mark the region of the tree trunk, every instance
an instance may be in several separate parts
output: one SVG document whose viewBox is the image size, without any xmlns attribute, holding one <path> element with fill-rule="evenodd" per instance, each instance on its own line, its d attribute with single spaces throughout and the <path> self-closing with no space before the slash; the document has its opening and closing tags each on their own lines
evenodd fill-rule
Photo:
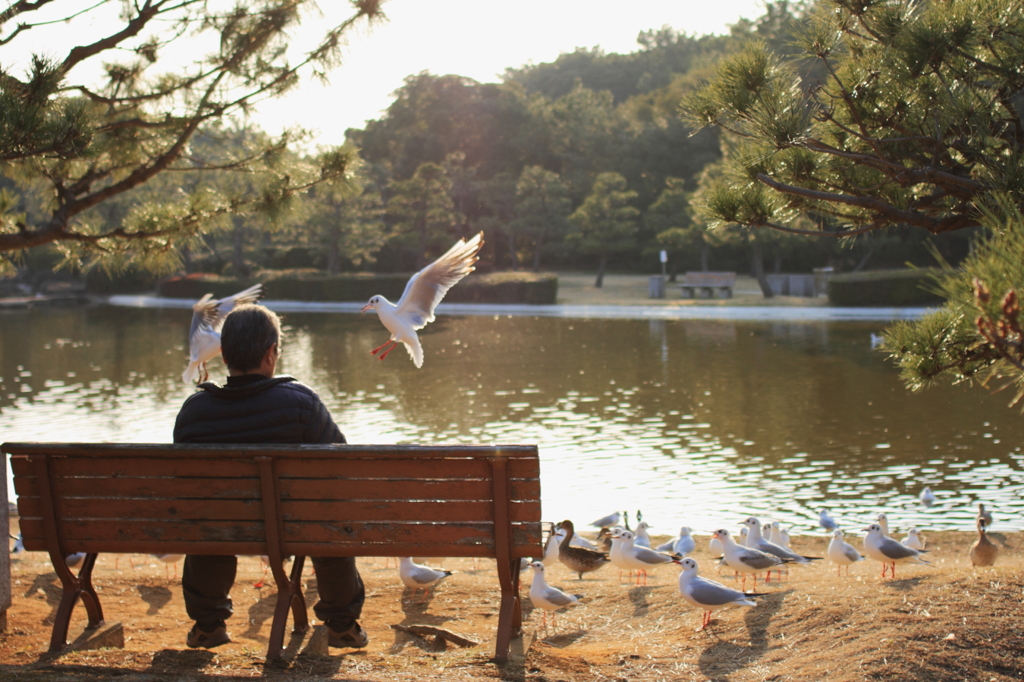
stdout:
<svg viewBox="0 0 1024 682">
<path fill-rule="evenodd" d="M 538 239 L 534 244 L 535 247 L 533 263 L 533 272 L 539 272 L 540 268 L 540 261 L 541 251 L 543 247 L 543 239 Z"/>
<path fill-rule="evenodd" d="M 606 255 L 602 254 L 600 259 L 599 268 L 595 284 L 595 288 L 602 288 L 603 284 L 603 280 L 605 272 L 607 259 Z"/>
<path fill-rule="evenodd" d="M 755 239 L 753 239 L 748 236 L 748 240 L 752 247 L 752 269 L 765 298 L 772 298 L 774 295 L 768 282 L 764 269 L 763 256 L 759 242 Z"/>
<path fill-rule="evenodd" d="M 327 270 L 329 274 L 336 275 L 340 270 L 341 253 L 340 252 L 340 229 L 336 227 L 331 227 L 327 233 L 328 237 L 327 250 Z"/>
<path fill-rule="evenodd" d="M 672 259 L 670 269 L 669 282 L 673 283 L 677 282 L 678 268 L 678 264 L 679 259 Z"/>
<path fill-rule="evenodd" d="M 515 236 L 513 232 L 509 230 L 506 230 L 506 234 L 508 239 L 508 244 L 511 266 L 511 270 L 518 270 L 519 267 L 515 244 Z"/>
<path fill-rule="evenodd" d="M 709 272 L 709 258 L 708 249 L 706 244 L 702 244 L 701 249 L 701 268 L 703 272 Z"/>
<path fill-rule="evenodd" d="M 232 264 L 235 271 L 235 276 L 247 276 L 248 274 L 244 258 L 244 254 L 245 228 L 240 225 L 236 225 L 232 232 Z"/>
</svg>

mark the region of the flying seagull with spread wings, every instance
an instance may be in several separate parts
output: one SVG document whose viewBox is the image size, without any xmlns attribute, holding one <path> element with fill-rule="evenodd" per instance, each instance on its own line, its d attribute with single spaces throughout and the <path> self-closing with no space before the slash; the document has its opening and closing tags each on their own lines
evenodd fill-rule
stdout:
<svg viewBox="0 0 1024 682">
<path fill-rule="evenodd" d="M 382 323 L 391 333 L 389 340 L 371 352 L 374 356 L 381 352 L 378 359 L 383 360 L 398 343 L 404 343 L 417 369 L 423 365 L 423 351 L 416 332 L 435 319 L 433 312 L 448 290 L 474 269 L 478 252 L 484 243 L 482 231 L 468 241 L 462 239 L 435 261 L 415 274 L 409 281 L 402 296 L 397 304 L 393 304 L 384 297 L 375 294 L 362 309 L 362 313 L 371 309 L 376 310 Z"/>
<path fill-rule="evenodd" d="M 221 332 L 226 316 L 238 305 L 254 303 L 262 296 L 261 284 L 257 284 L 241 292 L 222 299 L 213 299 L 209 293 L 193 305 L 193 315 L 190 332 L 190 363 L 182 376 L 183 382 L 188 383 L 199 380 L 204 381 L 209 377 L 205 364 L 221 353 Z"/>
</svg>

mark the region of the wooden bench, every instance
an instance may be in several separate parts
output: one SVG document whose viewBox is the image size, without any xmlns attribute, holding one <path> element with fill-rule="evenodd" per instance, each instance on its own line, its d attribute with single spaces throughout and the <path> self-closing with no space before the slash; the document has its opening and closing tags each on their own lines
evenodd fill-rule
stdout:
<svg viewBox="0 0 1024 682">
<path fill-rule="evenodd" d="M 267 653 L 268 660 L 281 657 L 288 611 L 292 612 L 295 633 L 306 632 L 308 623 L 300 579 L 305 556 L 394 556 L 495 558 L 501 593 L 494 660 L 507 661 L 510 639 L 520 631 L 519 558 L 542 556 L 539 466 L 537 446 L 289 446 L 5 443 L 0 451 L 10 454 L 25 549 L 48 552 L 63 589 L 50 641 L 50 652 L 64 649 L 73 608 L 80 597 L 88 615 L 87 629 L 97 628 L 105 621 L 100 601 L 91 581 L 97 553 L 171 553 L 269 556 L 278 593 Z M 88 553 L 77 577 L 68 567 L 64 557 L 77 552 Z M 289 576 L 282 566 L 287 555 L 295 556 Z"/>
<path fill-rule="evenodd" d="M 684 282 L 680 285 L 683 298 L 731 298 L 735 286 L 736 272 L 715 272 L 689 271 L 684 273 Z"/>
</svg>

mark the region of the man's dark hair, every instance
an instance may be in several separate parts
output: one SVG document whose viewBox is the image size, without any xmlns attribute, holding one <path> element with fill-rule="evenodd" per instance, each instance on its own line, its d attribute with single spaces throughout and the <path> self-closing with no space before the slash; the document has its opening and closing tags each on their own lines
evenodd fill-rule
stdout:
<svg viewBox="0 0 1024 682">
<path fill-rule="evenodd" d="M 262 306 L 248 304 L 238 306 L 227 315 L 221 333 L 222 356 L 229 369 L 241 372 L 247 372 L 259 368 L 266 353 L 274 344 L 281 342 L 280 318 L 272 311 Z"/>
</svg>

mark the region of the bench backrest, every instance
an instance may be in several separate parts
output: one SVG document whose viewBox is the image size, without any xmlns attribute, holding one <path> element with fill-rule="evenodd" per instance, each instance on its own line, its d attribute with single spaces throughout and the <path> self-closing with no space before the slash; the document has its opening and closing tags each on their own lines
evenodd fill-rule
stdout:
<svg viewBox="0 0 1024 682">
<path fill-rule="evenodd" d="M 736 272 L 715 272 L 689 271 L 684 273 L 684 283 L 689 286 L 712 287 L 735 287 Z"/>
<path fill-rule="evenodd" d="M 110 552 L 268 555 L 268 543 L 277 544 L 283 554 L 307 556 L 451 556 L 513 558 L 541 556 L 540 487 L 537 446 L 269 446 L 6 443 L 0 449 L 10 454 L 24 543 L 28 550 L 52 550 L 56 541 L 61 552 Z"/>
</svg>

